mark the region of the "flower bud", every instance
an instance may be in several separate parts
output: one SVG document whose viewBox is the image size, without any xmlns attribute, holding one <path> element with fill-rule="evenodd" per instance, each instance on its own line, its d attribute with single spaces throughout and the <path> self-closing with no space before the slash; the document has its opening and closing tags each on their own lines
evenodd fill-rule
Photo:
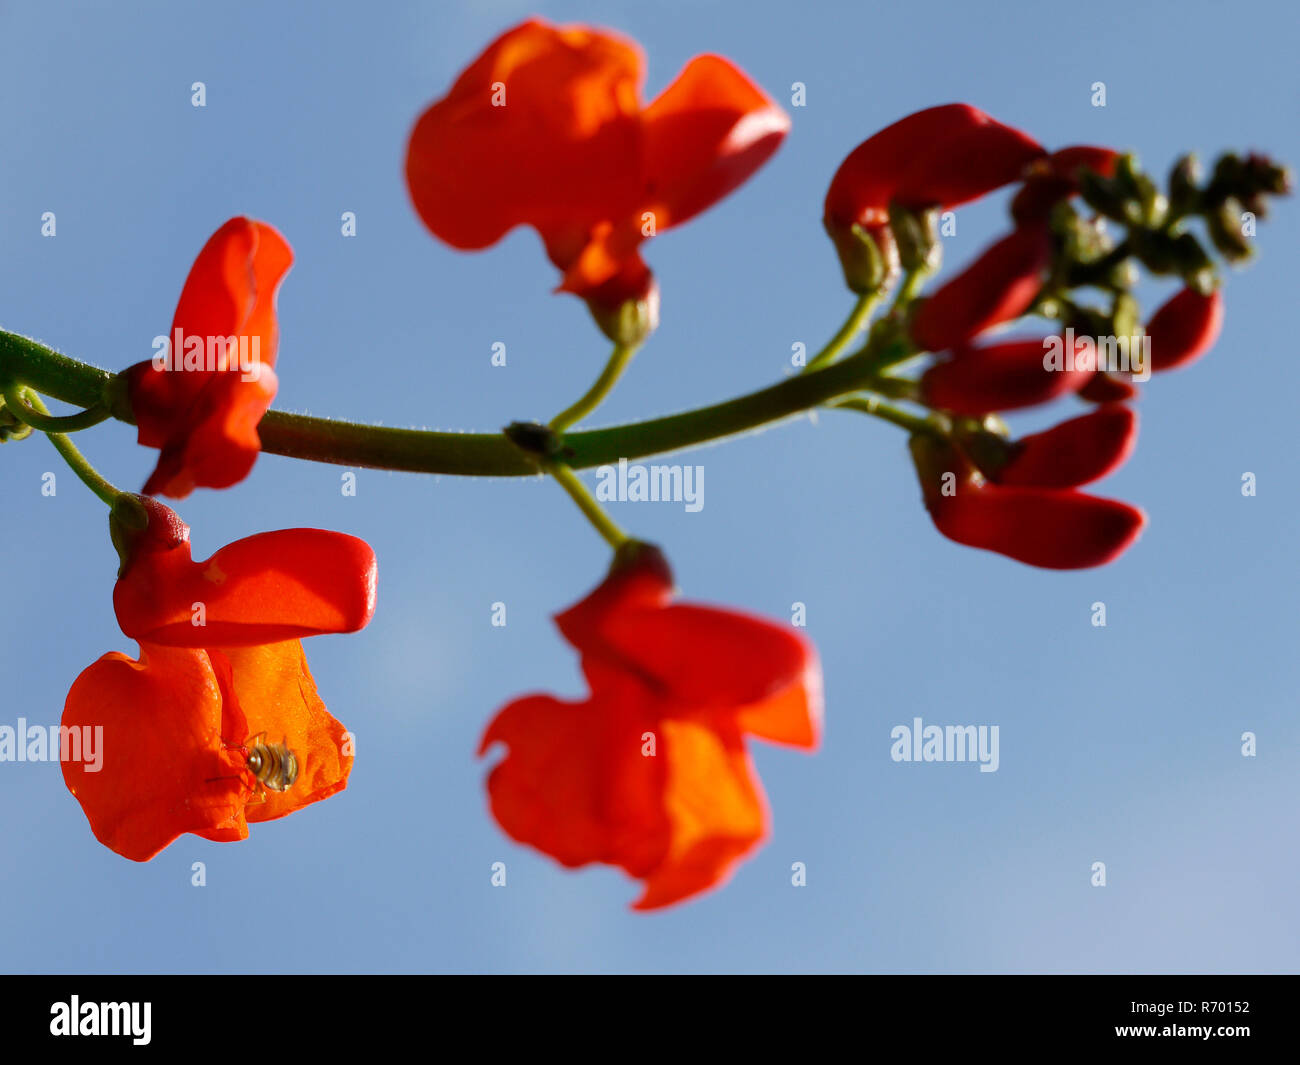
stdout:
<svg viewBox="0 0 1300 1065">
<path fill-rule="evenodd" d="M 865 295 L 880 291 L 892 283 L 899 271 L 899 253 L 893 236 L 888 226 L 876 226 L 869 229 L 855 223 L 845 228 L 827 219 L 825 227 L 832 240 L 841 264 L 847 287 L 856 294 Z"/>
<path fill-rule="evenodd" d="M 1216 290 L 1205 296 L 1191 288 L 1184 288 L 1157 310 L 1148 323 L 1146 331 L 1150 339 L 1151 362 L 1153 371 L 1163 371 L 1188 365 L 1203 355 L 1216 341 L 1222 325 L 1223 309 L 1220 293 Z"/>
<path fill-rule="evenodd" d="M 1033 338 L 994 344 L 979 348 L 963 345 L 954 349 L 950 357 L 935 364 L 922 375 L 919 383 L 921 399 L 929 406 L 957 414 L 976 415 L 1039 405 L 1078 390 L 1095 370 L 1094 365 L 1074 365 L 1072 360 L 1062 359 L 1062 366 L 1050 366 L 1050 339 Z"/>
<path fill-rule="evenodd" d="M 1199 185 L 1202 175 L 1198 157 L 1193 153 L 1189 153 L 1178 160 L 1171 170 L 1168 181 L 1170 212 L 1177 217 L 1194 213 L 1198 210 L 1201 196 Z"/>
<path fill-rule="evenodd" d="M 972 264 L 918 305 L 910 325 L 911 337 L 921 350 L 937 352 L 953 348 L 995 325 L 1017 318 L 1030 307 L 1041 288 L 1050 259 L 1051 247 L 1046 229 L 1040 225 L 1016 230 L 983 251 Z"/>
<path fill-rule="evenodd" d="M 618 291 L 605 292 L 606 285 L 598 289 L 585 300 L 591 315 L 603 334 L 614 343 L 624 347 L 632 347 L 642 344 L 659 325 L 660 294 L 657 282 L 647 269 L 645 277 L 629 290 L 620 284 Z"/>
<path fill-rule="evenodd" d="M 1233 202 L 1229 201 L 1216 209 L 1206 214 L 1205 219 L 1208 232 L 1216 248 L 1229 262 L 1238 263 L 1249 259 L 1253 254 L 1253 249 L 1241 231 L 1241 213 L 1233 207 Z"/>
<path fill-rule="evenodd" d="M 909 443 L 927 509 L 939 533 L 956 542 L 1001 554 L 1030 565 L 1054 569 L 1080 569 L 1106 564 L 1121 555 L 1137 538 L 1145 523 L 1145 515 L 1138 509 L 1119 501 L 1095 497 L 1071 490 L 1000 485 L 983 480 L 948 441 L 917 433 Z"/>
</svg>

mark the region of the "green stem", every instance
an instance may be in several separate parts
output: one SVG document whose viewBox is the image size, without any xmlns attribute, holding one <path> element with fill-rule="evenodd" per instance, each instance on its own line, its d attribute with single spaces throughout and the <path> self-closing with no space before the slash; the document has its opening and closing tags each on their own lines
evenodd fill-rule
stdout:
<svg viewBox="0 0 1300 1065">
<path fill-rule="evenodd" d="M 71 415 L 63 416 L 50 416 L 39 412 L 25 402 L 19 392 L 20 386 L 10 384 L 1 391 L 7 408 L 17 419 L 37 430 L 45 432 L 73 432 L 94 426 L 111 417 L 109 410 L 102 404 Z"/>
<path fill-rule="evenodd" d="M 79 479 L 103 502 L 112 507 L 123 493 L 98 473 L 67 435 L 55 432 L 46 432 L 47 437 Z M 38 396 L 29 393 L 27 398 L 29 403 L 42 415 L 49 417 L 49 413 Z M 15 389 L 5 388 L 6 403 L 12 409 L 14 405 L 10 398 Z"/>
<path fill-rule="evenodd" d="M 623 345 L 618 343 L 614 349 L 603 371 L 587 392 L 582 397 L 551 420 L 548 427 L 557 433 L 561 433 L 595 410 L 613 388 L 637 351 L 640 344 Z"/>
<path fill-rule="evenodd" d="M 873 396 L 844 398 L 830 405 L 835 408 L 853 410 L 868 414 L 904 428 L 913 433 L 924 433 L 932 435 L 945 435 L 946 425 L 935 416 L 924 417 L 912 414 Z"/>
<path fill-rule="evenodd" d="M 918 266 L 913 269 L 905 272 L 890 309 L 890 315 L 899 315 L 916 297 L 933 270 L 925 266 Z"/>
<path fill-rule="evenodd" d="M 766 427 L 870 386 L 874 353 L 870 343 L 865 349 L 824 367 L 728 401 L 646 421 L 565 434 L 563 459 L 570 468 L 580 469 L 677 450 Z M 270 411 L 258 425 L 263 452 L 345 466 L 465 476 L 536 476 L 537 464 L 502 433 L 458 433 L 400 429 Z M 104 402 L 117 420 L 134 423 L 121 377 L 57 353 L 32 340 L 0 330 L 0 377 L 15 378 L 49 396 L 87 408 Z"/>
<path fill-rule="evenodd" d="M 807 363 L 802 372 L 807 373 L 831 362 L 852 342 L 865 326 L 879 297 L 878 291 L 860 295 L 851 313 L 839 330 L 823 348 Z"/>
<path fill-rule="evenodd" d="M 550 463 L 546 468 L 577 505 L 584 515 L 610 546 L 616 550 L 629 541 L 630 537 L 612 520 L 588 490 L 571 468 L 561 463 Z"/>
</svg>

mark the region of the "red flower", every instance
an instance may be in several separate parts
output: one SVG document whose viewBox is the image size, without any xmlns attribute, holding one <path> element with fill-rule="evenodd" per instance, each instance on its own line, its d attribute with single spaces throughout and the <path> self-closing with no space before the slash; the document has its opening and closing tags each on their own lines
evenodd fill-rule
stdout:
<svg viewBox="0 0 1300 1065">
<path fill-rule="evenodd" d="M 851 290 L 865 292 L 879 286 L 898 264 L 887 213 L 891 202 L 913 210 L 956 207 L 980 197 L 1019 177 L 1029 162 L 1043 154 L 1043 148 L 1026 135 L 963 103 L 929 108 L 906 117 L 868 138 L 847 156 L 832 179 L 824 204 L 824 225 L 833 240 Z M 878 256 L 860 246 L 860 234 L 874 242 Z"/>
<path fill-rule="evenodd" d="M 508 754 L 490 773 L 488 784 L 493 814 L 506 833 L 572 867 L 597 861 L 618 866 L 646 883 L 635 909 L 650 909 L 668 905 L 723 883 L 737 861 L 766 837 L 768 816 L 761 787 L 745 748 L 744 734 L 810 749 L 818 744 L 821 715 L 821 675 L 814 648 L 788 628 L 731 611 L 672 602 L 672 575 L 658 550 L 640 544 L 640 554 L 616 568 L 588 597 L 555 618 L 562 634 L 580 653 L 591 695 L 576 703 L 536 694 L 512 702 L 499 712 L 482 737 L 480 755 L 496 742 L 508 744 Z"/>
<path fill-rule="evenodd" d="M 919 350 L 937 352 L 956 347 L 995 325 L 1017 318 L 1031 306 L 1042 285 L 1050 259 L 1050 240 L 1045 226 L 1031 226 L 1017 229 L 983 251 L 973 263 L 918 305 L 911 322 L 911 335 Z"/>
<path fill-rule="evenodd" d="M 125 373 L 140 444 L 162 449 L 157 466 L 142 491 L 184 499 L 195 487 L 229 488 L 248 475 L 261 448 L 256 427 L 276 394 L 277 380 L 273 370 L 278 342 L 275 307 L 277 288 L 292 263 L 292 250 L 282 236 L 268 224 L 237 216 L 223 225 L 206 243 L 187 277 L 173 320 L 169 351 L 129 368 Z"/>
<path fill-rule="evenodd" d="M 1090 368 L 1049 369 L 1046 364 L 1048 351 L 1042 338 L 1030 338 L 977 347 L 960 343 L 945 359 L 935 363 L 920 378 L 920 395 L 928 406 L 958 414 L 978 415 L 1039 405 L 1078 390 L 1093 372 Z"/>
<path fill-rule="evenodd" d="M 1026 165 L 1043 154 L 1042 146 L 1021 132 L 1002 124 L 967 104 L 949 104 L 918 111 L 879 131 L 855 148 L 837 169 L 827 193 L 824 209 L 827 228 L 847 229 L 856 223 L 868 229 L 887 225 L 890 201 L 908 209 L 949 208 L 968 203 L 1020 177 Z"/>
<path fill-rule="evenodd" d="M 1025 182 L 1012 200 L 1010 213 L 1018 226 L 1043 223 L 1047 221 L 1055 204 L 1078 193 L 1078 173 L 1085 169 L 1105 177 L 1111 177 L 1121 155 L 1112 149 L 1093 146 L 1071 146 L 1057 151 L 1031 164 Z"/>
<path fill-rule="evenodd" d="M 736 189 L 776 150 L 790 127 L 789 118 L 737 68 L 721 57 L 707 54 L 694 59 L 650 105 L 640 104 L 645 65 L 638 46 L 624 38 L 581 26 L 556 27 L 534 18 L 506 32 L 463 72 L 447 94 L 420 117 L 411 135 L 406 162 L 407 183 L 417 212 L 436 237 L 461 250 L 488 248 L 517 225 L 531 225 L 542 236 L 549 258 L 565 274 L 561 288 L 608 306 L 645 297 L 654 283 L 637 250 L 647 236 L 687 221 Z"/>
<path fill-rule="evenodd" d="M 247 823 L 274 820 L 344 789 L 353 759 L 343 727 L 325 710 L 298 640 L 317 633 L 354 631 L 368 623 L 374 605 L 375 559 L 367 544 L 348 535 L 303 529 L 255 535 L 227 546 L 204 562 L 191 561 L 188 528 L 173 512 L 152 500 L 142 499 L 147 525 L 139 529 L 115 510 L 115 536 L 127 559 L 113 595 L 121 629 L 141 645 L 139 661 L 115 652 L 103 656 L 79 675 L 66 700 L 62 724 L 84 737 L 98 734 L 102 764 L 65 759 L 63 774 L 99 841 L 129 859 L 147 861 L 186 831 L 220 842 L 247 838 Z M 256 744 L 281 745 L 293 754 L 293 769 L 264 788 L 249 765 Z"/>
<path fill-rule="evenodd" d="M 1136 444 L 1137 432 L 1137 415 L 1131 408 L 1120 404 L 1106 404 L 1087 414 L 1071 419 L 1045 431 L 1024 437 L 1016 443 L 1010 460 L 992 478 L 997 484 L 1055 488 L 1078 487 L 1100 479 L 1115 470 L 1129 458 Z"/>
<path fill-rule="evenodd" d="M 1087 568 L 1112 562 L 1135 541 L 1146 521 L 1143 512 L 1127 504 L 1074 491 L 1039 487 L 1007 486 L 986 481 L 962 455 L 946 441 L 919 434 L 912 437 L 910 444 L 925 503 L 936 528 L 946 537 L 958 543 L 999 553 L 1030 565 L 1053 569 Z"/>
<path fill-rule="evenodd" d="M 1217 289 L 1206 296 L 1190 288 L 1184 288 L 1158 309 L 1147 324 L 1146 331 L 1150 339 L 1151 371 L 1164 371 L 1189 365 L 1210 349 L 1218 338 L 1223 319 L 1222 300 Z"/>
</svg>

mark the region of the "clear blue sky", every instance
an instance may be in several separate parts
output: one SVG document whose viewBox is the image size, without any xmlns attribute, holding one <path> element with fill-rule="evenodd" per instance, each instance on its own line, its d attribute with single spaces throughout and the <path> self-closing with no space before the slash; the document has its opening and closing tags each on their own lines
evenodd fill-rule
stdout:
<svg viewBox="0 0 1300 1065">
<path fill-rule="evenodd" d="M 340 469 L 264 456 L 246 484 L 184 501 L 198 557 L 255 530 L 313 524 L 366 537 L 380 555 L 379 611 L 366 632 L 306 644 L 325 702 L 359 737 L 349 791 L 228 846 L 186 837 L 143 867 L 98 846 L 54 764 L 0 764 L 0 969 L 23 971 L 1065 971 L 1295 971 L 1300 940 L 1296 573 L 1295 302 L 1297 211 L 1287 203 L 1261 229 L 1259 262 L 1228 280 L 1223 338 L 1205 361 L 1147 387 L 1137 456 L 1100 490 L 1143 505 L 1152 523 L 1137 546 L 1110 568 L 1066 574 L 1034 570 L 942 540 L 927 521 L 899 431 L 852 414 L 828 414 L 680 457 L 707 468 L 705 506 L 615 503 L 616 519 L 667 548 L 686 596 L 782 617 L 801 600 L 824 661 L 829 709 L 824 749 L 816 755 L 754 745 L 776 822 L 772 840 L 723 891 L 657 916 L 627 911 L 638 889 L 615 869 L 568 872 L 507 840 L 488 816 L 476 740 L 495 709 L 523 691 L 581 692 L 577 662 L 548 619 L 594 584 L 606 563 L 602 546 L 554 484 L 360 472 L 356 498 L 340 495 Z M 414 119 L 493 36 L 528 14 L 613 26 L 643 42 L 652 95 L 696 52 L 724 52 L 782 101 L 802 81 L 808 97 L 781 152 L 737 196 L 647 248 L 663 288 L 663 326 L 592 424 L 606 424 L 712 401 L 778 379 L 794 342 L 820 345 L 850 306 L 818 217 L 829 175 L 857 141 L 913 109 L 963 99 L 1055 146 L 1084 141 L 1135 149 L 1160 174 L 1183 149 L 1256 148 L 1298 158 L 1295 12 L 1286 3 L 1214 2 L 980 5 L 739 2 L 512 4 L 57 4 L 9 0 L 0 11 L 0 325 L 113 369 L 149 356 L 196 252 L 221 221 L 241 212 L 277 225 L 298 256 L 281 294 L 280 408 L 417 426 L 478 430 L 555 413 L 589 384 L 607 353 L 576 299 L 549 294 L 556 277 L 530 230 L 468 257 L 438 245 L 418 224 L 401 180 L 405 137 Z M 61 469 L 48 443 L 35 439 L 0 450 L 6 516 L 0 719 L 56 722 L 75 675 L 106 650 L 135 651 L 115 626 L 110 598 L 115 561 L 100 504 L 62 472 L 54 499 L 40 496 L 41 473 Z M 1001 768 L 892 763 L 889 730 L 919 715 L 931 723 L 999 725 Z M 156 457 L 111 423 L 83 435 L 87 452 L 118 483 L 140 485 Z M 1005 223 L 1004 196 L 963 213 L 947 261 L 965 261 Z M 791 862 L 807 862 L 808 887 L 790 886 Z M 1089 886 L 1092 862 L 1107 863 L 1108 887 Z M 207 863 L 207 887 L 190 887 L 191 862 Z M 57 213 L 58 237 L 40 237 L 43 211 Z M 1107 83 L 1108 107 L 1090 106 L 1092 82 Z M 496 860 L 508 865 L 508 888 L 488 884 Z M 340 237 L 339 214 L 351 210 L 359 236 Z M 1258 757 L 1240 756 L 1245 730 L 1258 734 Z M 1090 626 L 1093 602 L 1107 603 L 1108 627 Z M 1241 497 L 1242 472 L 1257 474 L 1258 496 Z M 489 625 L 496 600 L 507 602 L 508 626 Z M 189 104 L 196 80 L 207 83 L 207 108 Z M 507 367 L 489 364 L 496 341 L 507 344 Z"/>
</svg>

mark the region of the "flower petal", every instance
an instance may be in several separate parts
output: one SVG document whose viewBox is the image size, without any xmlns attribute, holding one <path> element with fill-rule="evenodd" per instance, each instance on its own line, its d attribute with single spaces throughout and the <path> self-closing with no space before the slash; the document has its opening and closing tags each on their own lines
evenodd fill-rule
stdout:
<svg viewBox="0 0 1300 1065">
<path fill-rule="evenodd" d="M 219 840 L 242 839 L 248 835 L 241 813 L 244 786 L 240 778 L 242 756 L 223 747 L 223 730 L 239 723 L 224 717 L 218 682 L 204 651 L 142 646 L 139 662 L 115 652 L 105 655 L 81 673 L 67 696 L 62 725 L 94 737 L 103 762 L 96 772 L 92 762 L 63 760 L 65 784 L 81 804 L 96 838 L 116 852 L 135 861 L 147 861 L 186 831 Z"/>
<path fill-rule="evenodd" d="M 169 342 L 181 349 L 170 352 L 170 365 L 161 368 L 151 360 L 134 365 L 125 372 L 140 444 L 162 449 L 158 466 L 144 490 L 183 498 L 196 486 L 224 488 L 246 477 L 261 447 L 255 428 L 275 395 L 276 377 L 272 371 L 278 344 L 275 304 L 278 287 L 292 263 L 292 250 L 272 226 L 239 216 L 225 223 L 209 240 L 197 258 L 181 293 Z"/>
<path fill-rule="evenodd" d="M 778 148 L 791 127 L 788 115 L 732 63 L 714 54 L 693 58 L 679 75 L 643 112 L 645 174 L 644 206 L 655 213 L 657 230 L 680 224 L 708 208 L 745 182 Z"/>
<path fill-rule="evenodd" d="M 1078 390 L 1093 372 L 1092 368 L 1056 369 L 1044 365 L 1048 350 L 1043 339 L 1023 339 L 978 347 L 959 345 L 948 358 L 937 362 L 924 372 L 920 380 L 921 395 L 929 406 L 959 414 L 978 415 L 1039 405 Z"/>
<path fill-rule="evenodd" d="M 1031 165 L 1026 181 L 1011 202 L 1011 214 L 1017 225 L 1046 223 L 1056 203 L 1077 193 L 1079 187 L 1078 176 L 1080 171 L 1085 169 L 1105 177 L 1111 176 L 1120 157 L 1119 153 L 1109 148 L 1081 145 L 1061 149 Z"/>
<path fill-rule="evenodd" d="M 276 819 L 344 790 L 353 762 L 350 738 L 343 726 L 328 713 L 316 690 L 300 641 L 291 640 L 272 644 L 210 651 L 212 664 L 228 700 L 233 700 L 246 722 L 245 735 L 226 738 L 232 742 L 247 743 L 260 735 L 267 744 L 283 743 L 295 754 L 299 776 L 287 791 L 263 790 L 263 800 L 251 799 L 244 812 L 248 822 L 262 822 Z"/>
<path fill-rule="evenodd" d="M 1221 330 L 1223 319 L 1223 304 L 1218 289 L 1206 296 L 1190 288 L 1184 288 L 1159 308 L 1145 327 L 1150 340 L 1150 358 L 1152 371 L 1163 371 L 1187 366 L 1205 354 L 1215 343 Z"/>
<path fill-rule="evenodd" d="M 1050 258 L 1050 245 L 1047 230 L 1039 225 L 1017 229 L 988 248 L 967 268 L 919 304 L 911 323 L 911 336 L 921 350 L 936 352 L 953 348 L 995 325 L 1017 318 L 1029 308 L 1041 287 Z"/>
<path fill-rule="evenodd" d="M 926 506 L 937 529 L 946 537 L 962 544 L 1000 553 L 1027 564 L 1053 569 L 1089 568 L 1111 562 L 1135 542 L 1146 521 L 1142 511 L 1124 503 L 1068 490 L 1003 486 L 981 481 L 947 443 L 916 434 L 910 444 Z"/>
<path fill-rule="evenodd" d="M 643 77 L 643 59 L 636 43 L 615 35 L 578 26 L 558 27 L 534 18 L 506 32 L 460 75 L 448 94 L 422 114 L 410 136 L 406 165 L 407 185 L 420 218 L 435 236 L 456 248 L 467 250 L 491 246 L 515 225 L 533 224 L 564 259 L 562 270 L 580 253 L 590 227 L 602 219 L 623 218 L 636 191 L 640 156 L 639 95 Z M 558 244 L 565 233 L 573 246 L 561 252 Z"/>
<path fill-rule="evenodd" d="M 856 223 L 868 227 L 886 224 L 890 200 L 915 209 L 937 206 L 955 207 L 975 199 L 1017 178 L 1029 162 L 1043 154 L 1043 148 L 1030 138 L 967 104 L 950 104 L 917 111 L 871 136 L 846 157 L 832 179 L 823 208 L 828 226 L 845 229 Z"/>
<path fill-rule="evenodd" d="M 668 764 L 657 735 L 659 726 L 645 694 L 633 685 L 606 685 L 587 702 L 566 702 L 539 694 L 511 702 L 497 714 L 482 737 L 480 756 L 498 741 L 509 746 L 508 755 L 489 773 L 488 788 L 493 816 L 507 834 L 571 867 L 597 862 L 617 865 L 636 878 L 646 876 L 658 866 L 668 848 L 669 822 L 661 801 Z M 652 739 L 657 753 L 647 757 L 642 752 Z"/>
<path fill-rule="evenodd" d="M 314 529 L 291 529 L 258 534 L 228 544 L 203 563 L 191 560 L 188 536 L 167 548 L 136 551 L 114 590 L 114 606 L 122 631 L 135 639 L 182 647 L 225 647 L 257 645 L 324 633 L 352 632 L 365 626 L 373 614 L 376 588 L 376 560 L 366 542 L 344 534 Z"/>
<path fill-rule="evenodd" d="M 1131 408 L 1120 404 L 1106 404 L 1089 413 L 1062 423 L 1045 431 L 1027 436 L 1018 441 L 1016 455 L 995 477 L 998 484 L 1058 488 L 1079 487 L 1104 477 L 1124 463 L 1132 453 L 1137 440 L 1137 415 Z"/>
<path fill-rule="evenodd" d="M 669 822 L 669 849 L 645 881 L 644 894 L 632 905 L 635 910 L 648 910 L 664 907 L 724 884 L 738 861 L 766 839 L 769 819 L 766 801 L 738 730 L 719 730 L 694 721 L 666 720 L 660 724 L 661 756 L 666 756 L 667 774 L 662 800 Z"/>
</svg>

